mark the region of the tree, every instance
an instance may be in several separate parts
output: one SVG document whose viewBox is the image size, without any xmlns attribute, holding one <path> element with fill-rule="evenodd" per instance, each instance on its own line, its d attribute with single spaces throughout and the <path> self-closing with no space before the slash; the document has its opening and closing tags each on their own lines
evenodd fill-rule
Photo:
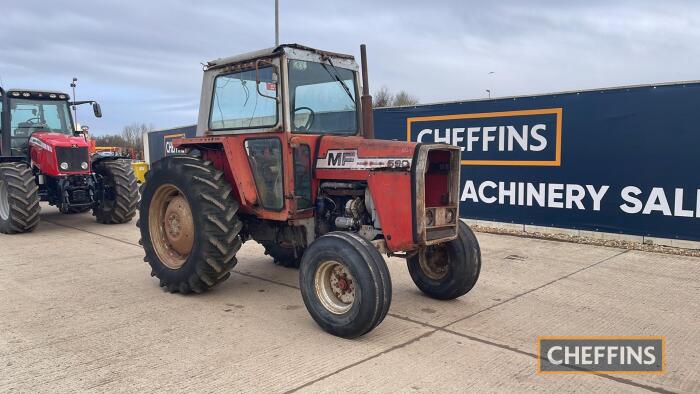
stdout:
<svg viewBox="0 0 700 394">
<path fill-rule="evenodd" d="M 408 93 L 404 90 L 399 91 L 395 96 L 387 86 L 383 86 L 378 90 L 374 92 L 373 99 L 373 107 L 378 108 L 394 106 L 406 106 L 417 105 L 419 102 L 418 98 Z"/>
<path fill-rule="evenodd" d="M 392 105 L 393 100 L 393 96 L 387 86 L 383 86 L 373 94 L 373 107 L 378 108 L 387 107 Z"/>
<path fill-rule="evenodd" d="M 419 101 L 416 96 L 411 95 L 402 89 L 401 91 L 394 96 L 393 106 L 409 106 L 418 105 Z"/>
<path fill-rule="evenodd" d="M 104 147 L 112 146 L 117 147 L 125 147 L 126 143 L 121 135 L 116 135 L 106 134 L 108 135 L 96 136 L 94 138 L 97 146 Z"/>
<path fill-rule="evenodd" d="M 124 144 L 123 147 L 133 148 L 137 150 L 143 150 L 143 135 L 153 130 L 153 126 L 144 123 L 138 124 L 136 123 L 131 125 L 126 126 L 122 129 L 121 136 Z"/>
<path fill-rule="evenodd" d="M 121 148 L 123 152 L 129 152 L 132 148 L 137 157 L 143 157 L 143 135 L 153 130 L 153 126 L 148 124 L 143 123 L 139 124 L 136 123 L 131 125 L 125 126 L 120 134 L 110 134 L 93 137 L 98 147 L 114 147 Z"/>
</svg>

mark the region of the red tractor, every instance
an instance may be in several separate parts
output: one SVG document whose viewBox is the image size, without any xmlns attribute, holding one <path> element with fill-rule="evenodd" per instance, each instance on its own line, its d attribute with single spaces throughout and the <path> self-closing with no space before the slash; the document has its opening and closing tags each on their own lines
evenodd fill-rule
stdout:
<svg viewBox="0 0 700 394">
<path fill-rule="evenodd" d="M 363 46 L 363 94 L 360 101 L 359 70 L 353 56 L 328 52 L 297 45 L 282 46 L 213 61 L 205 66 L 196 138 L 176 140 L 174 145 L 188 154 L 165 157 L 152 165 L 142 189 L 139 225 L 147 262 L 162 286 L 171 292 L 202 293 L 227 279 L 237 262 L 236 253 L 244 241 L 257 240 L 280 265 L 300 266 L 300 288 L 305 305 L 315 321 L 327 332 L 350 339 L 367 333 L 383 320 L 391 304 L 391 276 L 382 255 L 405 257 L 414 284 L 430 297 L 450 300 L 468 293 L 477 281 L 481 267 L 480 247 L 470 228 L 458 218 L 460 149 L 442 144 L 424 144 L 373 139 L 371 108 Z"/>
<path fill-rule="evenodd" d="M 93 101 L 70 102 L 67 93 L 26 90 L 4 90 L 0 87 L 0 233 L 11 234 L 32 231 L 39 222 L 40 200 L 59 207 L 60 212 L 67 214 L 87 212 L 91 208 L 98 222 L 107 224 L 128 222 L 133 218 L 138 202 L 138 191 L 133 172 L 128 162 L 118 157 L 90 156 L 88 143 L 85 136 L 75 130 L 69 106 L 91 104 L 96 117 L 101 117 L 100 105 Z"/>
</svg>

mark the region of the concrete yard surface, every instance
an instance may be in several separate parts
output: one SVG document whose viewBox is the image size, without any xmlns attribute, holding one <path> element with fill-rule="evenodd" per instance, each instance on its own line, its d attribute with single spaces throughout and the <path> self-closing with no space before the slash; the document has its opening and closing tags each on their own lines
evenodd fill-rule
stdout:
<svg viewBox="0 0 700 394">
<path fill-rule="evenodd" d="M 40 225 L 34 233 L 0 237 L 0 392 L 406 392 L 700 392 L 700 259 L 571 243 L 478 233 L 483 261 L 480 281 L 468 295 L 448 302 L 429 299 L 416 289 L 401 258 L 387 259 L 393 282 L 393 299 L 389 315 L 377 329 L 356 340 L 339 339 L 323 332 L 306 312 L 298 287 L 298 270 L 277 267 L 256 243 L 246 243 L 238 254 L 239 263 L 230 279 L 206 294 L 185 296 L 163 292 L 144 261 L 135 222 L 123 225 L 98 225 L 90 214 L 65 215 L 43 205 Z M 666 337 L 667 373 L 660 375 L 537 375 L 536 339 L 546 335 L 658 335 Z"/>
</svg>

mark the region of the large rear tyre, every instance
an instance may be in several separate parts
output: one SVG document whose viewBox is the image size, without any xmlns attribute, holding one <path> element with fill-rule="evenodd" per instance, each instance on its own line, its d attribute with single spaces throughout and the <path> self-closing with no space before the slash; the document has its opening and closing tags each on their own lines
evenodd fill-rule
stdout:
<svg viewBox="0 0 700 394">
<path fill-rule="evenodd" d="M 131 165 L 124 160 L 103 160 L 94 164 L 93 168 L 96 174 L 101 177 L 100 188 L 103 189 L 98 192 L 98 199 L 97 204 L 93 209 L 93 214 L 99 223 L 108 224 L 117 224 L 126 223 L 132 220 L 135 215 L 139 199 L 138 192 L 138 186 Z"/>
<path fill-rule="evenodd" d="M 160 279 L 160 286 L 171 292 L 188 293 L 192 292 L 201 293 L 227 279 L 237 262 L 235 255 L 242 245 L 240 234 L 242 223 L 236 215 L 239 205 L 233 198 L 231 186 L 223 179 L 223 172 L 218 170 L 210 163 L 194 157 L 181 155 L 166 157 L 153 164 L 152 168 L 146 175 L 146 181 L 142 186 L 142 196 L 137 224 L 140 229 L 141 239 L 146 255 L 144 259 L 152 267 L 152 275 Z"/>
<path fill-rule="evenodd" d="M 340 337 L 353 338 L 366 334 L 377 326 L 385 318 L 391 303 L 391 280 L 385 261 L 373 245 L 358 235 L 347 232 L 332 232 L 318 238 L 308 247 L 303 256 L 300 271 L 300 286 L 303 299 L 308 311 L 319 326 L 327 332 Z"/>
<path fill-rule="evenodd" d="M 39 215 L 40 209 L 38 191 L 38 187 L 31 169 L 25 163 L 2 163 L 0 166 L 0 233 L 13 234 L 33 231 L 39 221 Z"/>
<path fill-rule="evenodd" d="M 271 242 L 265 242 L 261 244 L 265 247 L 265 254 L 271 256 L 273 259 L 275 264 L 281 266 L 289 268 L 299 268 L 304 251 L 300 248 L 297 248 L 296 255 L 293 247 L 286 247 L 277 243 Z"/>
<path fill-rule="evenodd" d="M 460 221 L 458 229 L 458 237 L 454 240 L 442 244 L 430 246 L 422 249 L 416 254 L 407 259 L 409 272 L 414 282 L 420 290 L 430 297 L 443 300 L 455 299 L 469 292 L 477 282 L 480 273 L 481 261 L 480 246 L 472 230 L 464 223 Z"/>
</svg>

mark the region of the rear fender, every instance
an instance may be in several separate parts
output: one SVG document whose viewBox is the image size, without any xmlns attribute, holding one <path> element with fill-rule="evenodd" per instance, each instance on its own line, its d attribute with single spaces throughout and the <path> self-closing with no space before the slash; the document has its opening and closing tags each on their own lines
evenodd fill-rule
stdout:
<svg viewBox="0 0 700 394">
<path fill-rule="evenodd" d="M 243 136 L 211 137 L 198 137 L 173 141 L 175 146 L 186 150 L 197 150 L 201 153 L 204 160 L 211 161 L 215 168 L 223 171 L 225 179 L 232 187 L 235 199 L 240 203 L 240 211 L 246 214 L 254 215 L 262 219 L 285 221 L 289 218 L 289 213 L 285 208 L 278 212 L 263 209 L 260 204 L 256 185 L 245 148 L 245 138 L 256 138 L 250 135 Z M 266 137 L 278 136 L 268 133 Z"/>
<path fill-rule="evenodd" d="M 226 154 L 222 145 L 217 145 L 201 150 L 203 160 L 207 161 L 211 161 L 214 167 L 222 171 L 226 180 L 232 187 L 234 199 L 239 202 L 241 211 L 248 212 L 248 207 L 257 203 L 257 195 L 249 190 L 242 188 L 238 179 L 238 169 L 235 175 L 227 158 Z"/>
<path fill-rule="evenodd" d="M 127 159 L 127 157 L 121 156 L 103 156 L 99 154 L 95 154 L 92 158 L 92 162 L 91 160 L 93 166 L 99 163 L 107 161 L 112 161 L 122 159 Z"/>
</svg>

